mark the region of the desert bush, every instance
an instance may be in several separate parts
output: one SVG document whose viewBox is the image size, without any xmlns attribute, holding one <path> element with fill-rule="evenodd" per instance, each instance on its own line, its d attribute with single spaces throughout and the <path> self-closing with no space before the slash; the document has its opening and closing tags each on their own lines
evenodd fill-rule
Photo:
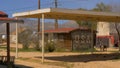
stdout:
<svg viewBox="0 0 120 68">
<path fill-rule="evenodd" d="M 34 34 L 32 37 L 31 42 L 35 50 L 40 51 L 41 50 L 40 41 L 39 42 L 40 37 L 39 39 L 37 34 Z"/>
<path fill-rule="evenodd" d="M 30 44 L 31 44 L 31 39 L 32 31 L 28 29 L 26 30 L 25 30 L 20 33 L 19 32 L 18 38 L 18 42 L 22 44 L 23 44 L 23 49 L 28 49 Z"/>
<path fill-rule="evenodd" d="M 47 42 L 45 46 L 45 50 L 48 52 L 53 52 L 55 49 L 55 43 L 52 41 L 48 42 Z"/>
</svg>

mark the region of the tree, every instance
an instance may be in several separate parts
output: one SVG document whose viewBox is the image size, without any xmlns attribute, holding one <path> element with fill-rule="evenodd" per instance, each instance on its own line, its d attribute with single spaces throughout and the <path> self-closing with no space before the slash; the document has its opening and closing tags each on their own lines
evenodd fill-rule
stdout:
<svg viewBox="0 0 120 68">
<path fill-rule="evenodd" d="M 107 5 L 102 2 L 100 3 L 98 3 L 94 9 L 91 10 L 94 11 L 101 11 L 110 12 L 112 7 L 109 5 Z"/>
<path fill-rule="evenodd" d="M 31 39 L 32 31 L 28 29 L 25 30 L 20 33 L 19 32 L 18 39 L 19 41 L 18 42 L 22 44 L 23 44 L 23 49 L 28 49 L 28 48 L 31 43 Z"/>
<path fill-rule="evenodd" d="M 114 24 L 116 32 L 117 32 L 118 38 L 118 42 L 117 40 L 118 43 L 119 51 L 120 53 L 120 32 L 119 27 L 120 29 L 120 24 L 117 22 L 114 23 Z M 115 3 L 111 4 L 112 8 L 112 11 L 116 12 L 120 12 L 120 7 L 119 9 L 120 4 L 118 3 L 117 5 L 116 3 L 114 4 Z"/>
<path fill-rule="evenodd" d="M 111 6 L 109 5 L 107 5 L 102 2 L 100 3 L 98 3 L 95 8 L 92 9 L 92 11 L 103 11 L 110 12 L 111 10 Z M 93 28 L 95 31 L 97 27 L 97 23 L 89 21 L 77 21 L 77 25 L 78 23 L 79 27 L 84 26 L 82 27 Z M 81 8 L 78 10 L 87 10 L 85 9 Z"/>
<path fill-rule="evenodd" d="M 97 24 L 92 21 L 87 21 L 83 20 L 85 21 L 76 21 L 76 23 L 80 26 L 78 27 L 83 27 L 92 28 L 95 30 L 96 30 Z M 80 10 L 84 10 L 84 11 L 88 9 L 80 8 L 78 9 Z M 92 27 L 92 26 L 93 26 L 94 27 Z"/>
<path fill-rule="evenodd" d="M 111 10 L 111 6 L 109 5 L 107 5 L 102 2 L 95 5 L 97 6 L 91 10 L 94 11 L 99 11 L 97 12 L 101 11 L 106 12 L 110 12 Z M 105 51 L 104 50 L 104 48 L 107 46 L 103 45 L 100 45 L 101 50 Z M 107 42 L 102 42 L 104 44 Z M 101 44 L 101 43 L 100 42 L 100 44 Z"/>
<path fill-rule="evenodd" d="M 110 12 L 117 10 L 119 13 L 120 8 L 119 10 L 119 6 L 118 8 L 113 7 L 113 5 L 109 4 L 111 5 L 107 5 L 101 2 L 102 3 L 99 3 L 95 6 L 97 7 L 91 10 L 95 11 L 99 11 Z M 118 23 L 114 23 L 115 29 L 118 35 L 118 39 L 119 41 L 118 45 L 119 47 L 119 52 L 120 50 L 120 34 L 119 27 Z"/>
<path fill-rule="evenodd" d="M 38 51 L 40 51 L 41 50 L 40 41 L 39 42 L 40 38 L 39 40 L 37 33 L 33 33 L 35 34 L 32 34 L 31 42 L 34 48 Z M 39 35 L 39 37 L 40 37 L 40 36 Z"/>
</svg>

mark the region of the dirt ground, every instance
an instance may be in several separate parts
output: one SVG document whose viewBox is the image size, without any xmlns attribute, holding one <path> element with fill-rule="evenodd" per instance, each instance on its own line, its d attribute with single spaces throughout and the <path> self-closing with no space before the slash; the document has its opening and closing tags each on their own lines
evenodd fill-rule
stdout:
<svg viewBox="0 0 120 68">
<path fill-rule="evenodd" d="M 41 62 L 41 55 L 43 55 L 39 52 L 20 52 L 19 54 L 19 58 L 15 60 L 15 63 L 18 67 L 23 68 L 120 68 L 120 61 L 118 60 L 116 60 L 116 56 L 120 55 L 118 54 L 110 54 L 106 53 L 102 54 L 95 54 L 85 53 L 87 54 L 83 53 L 75 53 L 67 52 L 61 53 L 63 52 L 59 53 L 61 52 L 47 53 L 45 55 L 45 59 L 44 61 L 46 62 L 42 63 Z M 15 55 L 15 53 L 11 52 L 11 55 Z"/>
<path fill-rule="evenodd" d="M 94 54 L 86 53 L 88 54 L 82 53 L 74 53 L 68 52 L 60 53 L 56 52 L 52 53 L 46 53 L 45 56 L 45 63 L 42 64 L 41 61 L 41 53 L 39 52 L 26 52 L 22 53 L 23 52 L 19 53 L 19 57 L 22 59 L 17 59 L 15 63 L 15 64 L 19 65 L 23 66 L 22 65 L 26 66 L 25 68 L 29 67 L 34 68 L 120 68 L 120 62 L 119 60 L 115 60 L 116 58 L 116 56 L 120 55 L 118 54 L 110 54 L 106 53 L 102 54 Z M 13 52 L 12 55 L 14 54 Z"/>
<path fill-rule="evenodd" d="M 120 54 L 119 53 L 107 52 L 96 52 L 92 54 L 91 53 L 87 53 L 71 52 L 57 52 L 49 53 L 45 53 L 45 59 L 44 61 L 46 62 L 42 63 L 41 62 L 41 57 L 42 53 L 40 52 L 19 52 L 18 54 L 19 58 L 17 59 L 15 59 L 15 63 L 18 68 L 120 68 L 120 60 L 117 58 L 120 58 Z M 1 51 L 2 55 L 6 55 L 6 51 L 2 51 L 2 53 Z M 15 52 L 11 52 L 11 55 L 15 56 Z"/>
</svg>

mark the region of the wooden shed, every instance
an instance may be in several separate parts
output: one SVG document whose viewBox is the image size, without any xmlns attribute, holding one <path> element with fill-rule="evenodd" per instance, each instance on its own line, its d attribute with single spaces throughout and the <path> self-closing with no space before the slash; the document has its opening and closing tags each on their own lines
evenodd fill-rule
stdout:
<svg viewBox="0 0 120 68">
<path fill-rule="evenodd" d="M 49 30 L 45 30 L 45 41 L 48 42 L 52 41 L 55 42 L 56 46 L 57 47 L 66 48 L 64 49 L 73 50 L 80 50 L 82 48 L 91 48 L 91 41 L 92 43 L 91 39 L 92 39 L 93 36 L 93 43 L 95 43 L 96 34 L 94 31 L 93 35 L 91 38 L 91 33 L 92 35 L 91 30 L 91 29 L 80 27 L 82 28 L 61 28 Z"/>
</svg>

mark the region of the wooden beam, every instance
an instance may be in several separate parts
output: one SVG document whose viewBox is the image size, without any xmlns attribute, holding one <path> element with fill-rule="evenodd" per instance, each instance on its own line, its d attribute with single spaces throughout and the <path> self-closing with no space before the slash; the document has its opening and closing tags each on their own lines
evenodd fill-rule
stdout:
<svg viewBox="0 0 120 68">
<path fill-rule="evenodd" d="M 7 40 L 7 68 L 10 68 L 10 24 L 8 23 L 6 23 L 6 28 Z"/>
</svg>

